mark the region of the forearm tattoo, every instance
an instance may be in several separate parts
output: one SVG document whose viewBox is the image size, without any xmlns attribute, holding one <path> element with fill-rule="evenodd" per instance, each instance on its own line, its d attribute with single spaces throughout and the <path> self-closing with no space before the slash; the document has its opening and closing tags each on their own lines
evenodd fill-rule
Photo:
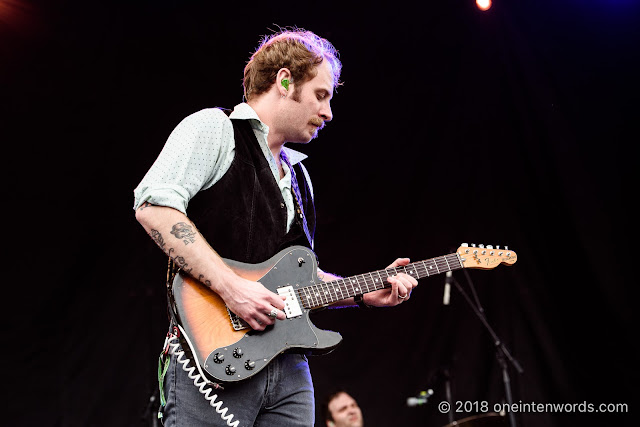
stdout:
<svg viewBox="0 0 640 427">
<path fill-rule="evenodd" d="M 166 244 L 162 235 L 158 230 L 152 229 L 149 234 L 156 244 L 162 249 L 165 254 L 171 258 L 180 269 L 189 274 L 192 270 L 186 262 L 184 257 L 175 255 L 172 253 L 176 250 L 173 248 L 167 248 Z"/>
<path fill-rule="evenodd" d="M 149 234 L 153 240 L 162 251 L 173 260 L 176 265 L 184 272 L 188 274 L 191 274 L 192 269 L 182 256 L 174 255 L 175 249 L 171 247 L 168 247 L 161 233 L 155 229 L 151 229 Z M 170 233 L 178 239 L 181 239 L 186 246 L 190 243 L 194 243 L 197 232 L 192 225 L 184 222 L 179 222 L 172 226 Z M 199 275 L 198 280 L 207 286 L 211 288 L 212 282 L 204 278 L 204 275 Z M 154 205 L 147 202 L 145 202 L 138 208 L 141 210 Z"/>
<path fill-rule="evenodd" d="M 139 210 L 144 210 L 144 209 L 155 205 L 152 204 L 148 202 L 143 202 L 138 209 Z"/>
<path fill-rule="evenodd" d="M 202 275 L 199 275 L 198 280 L 199 281 L 204 284 L 211 289 L 212 285 L 211 281 L 204 278 L 204 275 L 200 274 Z"/>
<path fill-rule="evenodd" d="M 165 245 L 164 239 L 161 234 L 158 230 L 152 229 L 149 234 L 154 241 L 162 250 L 166 252 L 165 248 L 166 244 Z"/>
<path fill-rule="evenodd" d="M 177 222 L 172 228 L 171 232 L 177 239 L 182 239 L 185 245 L 187 245 L 190 243 L 194 243 L 196 234 L 192 226 L 184 222 Z"/>
</svg>

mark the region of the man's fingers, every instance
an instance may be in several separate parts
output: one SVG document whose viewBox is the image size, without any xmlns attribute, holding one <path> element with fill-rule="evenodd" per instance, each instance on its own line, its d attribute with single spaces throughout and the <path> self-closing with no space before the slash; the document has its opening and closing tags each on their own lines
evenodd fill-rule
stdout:
<svg viewBox="0 0 640 427">
<path fill-rule="evenodd" d="M 409 264 L 410 260 L 409 258 L 398 258 L 391 264 L 386 268 L 391 268 L 399 266 L 403 266 Z"/>
<path fill-rule="evenodd" d="M 395 296 L 402 301 L 406 301 L 410 298 L 411 292 L 416 285 L 417 287 L 417 280 L 414 278 L 403 273 L 389 278 L 392 283 L 392 291 Z"/>
</svg>

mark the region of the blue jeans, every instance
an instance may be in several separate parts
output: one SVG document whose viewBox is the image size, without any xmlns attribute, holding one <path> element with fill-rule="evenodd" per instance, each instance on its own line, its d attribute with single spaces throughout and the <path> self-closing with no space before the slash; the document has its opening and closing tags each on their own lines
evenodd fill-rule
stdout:
<svg viewBox="0 0 640 427">
<path fill-rule="evenodd" d="M 224 390 L 212 389 L 210 395 L 217 394 L 216 402 L 222 400 L 221 410 L 227 408 L 226 415 L 234 414 L 231 422 L 239 421 L 238 427 L 274 427 L 312 427 L 315 420 L 315 408 L 313 386 L 307 359 L 304 355 L 294 354 L 282 354 L 277 357 L 263 370 L 250 378 L 236 383 L 224 384 Z M 167 402 L 164 411 L 163 422 L 165 427 L 184 426 L 192 427 L 205 426 L 228 426 L 221 416 L 194 384 L 183 369 L 181 364 L 176 362 L 176 356 L 172 356 L 164 381 L 164 391 Z M 191 360 L 187 366 L 194 366 Z"/>
</svg>

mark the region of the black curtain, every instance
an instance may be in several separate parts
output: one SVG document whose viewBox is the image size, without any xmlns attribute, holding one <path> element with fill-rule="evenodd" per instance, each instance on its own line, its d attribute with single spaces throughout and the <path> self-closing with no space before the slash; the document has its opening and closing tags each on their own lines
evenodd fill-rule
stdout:
<svg viewBox="0 0 640 427">
<path fill-rule="evenodd" d="M 462 242 L 508 246 L 519 255 L 515 266 L 453 273 L 468 293 L 472 283 L 491 326 L 525 371 L 521 374 L 508 365 L 515 403 L 575 404 L 562 413 L 522 411 L 515 415 L 519 426 L 614 425 L 628 421 L 636 402 L 638 344 L 634 335 L 634 252 L 636 224 L 632 218 L 637 154 L 634 122 L 638 116 L 638 4 L 631 1 L 496 1 L 488 12 L 480 12 L 472 1 L 372 3 L 347 10 L 344 5 L 295 4 L 240 8 L 205 2 L 61 2 L 46 4 L 0 1 L 0 63 L 6 174 L 5 264 L 8 270 L 6 349 L 8 425 L 152 425 L 157 360 L 167 328 L 164 288 L 166 260 L 133 218 L 133 190 L 153 162 L 174 126 L 184 117 L 203 108 L 234 105 L 242 101 L 242 68 L 261 36 L 288 25 L 306 28 L 332 41 L 341 53 L 344 82 L 332 102 L 334 119 L 315 142 L 297 148 L 309 155 L 306 164 L 313 180 L 318 210 L 317 251 L 322 269 L 346 276 L 383 268 L 401 255 L 418 260 L 453 252 Z M 438 410 L 448 380 L 454 401 L 477 402 L 474 406 L 454 404 L 455 420 L 482 413 L 481 401 L 492 407 L 504 401 L 505 392 L 492 338 L 455 287 L 448 306 L 442 304 L 444 277 L 425 278 L 407 303 L 391 309 L 322 311 L 312 317 L 318 326 L 339 331 L 345 340 L 331 355 L 310 358 L 318 402 L 333 388 L 344 387 L 359 401 L 367 426 L 410 425 L 444 426 L 450 419 Z M 580 404 L 626 404 L 618 413 L 582 413 Z M 428 404 L 410 409 L 405 399 L 429 388 L 435 391 Z"/>
</svg>

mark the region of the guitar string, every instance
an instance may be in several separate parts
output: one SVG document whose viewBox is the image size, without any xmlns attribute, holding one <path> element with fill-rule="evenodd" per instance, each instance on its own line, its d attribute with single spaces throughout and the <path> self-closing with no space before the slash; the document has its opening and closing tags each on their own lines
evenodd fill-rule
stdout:
<svg viewBox="0 0 640 427">
<path fill-rule="evenodd" d="M 367 292 L 384 288 L 385 284 L 381 285 L 377 282 L 380 280 L 384 283 L 389 283 L 379 274 L 384 271 L 386 278 L 398 273 L 398 269 L 405 273 L 412 274 L 417 271 L 419 278 L 425 277 L 431 275 L 427 266 L 427 262 L 436 266 L 436 272 L 447 271 L 451 269 L 460 268 L 454 264 L 453 268 L 449 267 L 447 258 L 452 256 L 456 257 L 451 261 L 458 261 L 456 254 L 451 254 L 444 257 L 417 262 L 406 266 L 401 266 L 358 275 L 320 284 L 316 284 L 309 286 L 317 288 L 325 288 L 332 290 L 338 300 L 345 298 L 344 291 L 346 291 L 348 296 L 352 296 L 360 291 L 361 280 L 363 282 Z M 319 298 L 322 296 L 315 292 L 312 296 Z M 345 284 L 351 286 L 352 292 L 349 291 Z M 374 274 L 378 275 L 380 279 L 374 279 Z M 330 292 L 325 291 L 325 295 L 330 294 Z M 340 298 L 336 293 L 340 292 Z M 339 282 L 343 282 L 341 287 Z M 298 290 L 299 293 L 304 290 Z"/>
<path fill-rule="evenodd" d="M 361 292 L 361 288 L 365 288 L 367 293 L 388 287 L 387 278 L 402 272 L 412 275 L 418 279 L 448 271 L 463 268 L 457 253 L 446 255 L 412 263 L 405 266 L 399 266 L 334 280 L 329 282 L 317 283 L 295 290 L 306 308 L 318 307 L 350 297 L 354 296 Z M 373 278 L 376 273 L 379 279 Z M 382 280 L 382 285 L 376 283 Z M 364 286 L 360 285 L 363 280 Z M 411 273 L 415 272 L 417 276 Z"/>
</svg>

